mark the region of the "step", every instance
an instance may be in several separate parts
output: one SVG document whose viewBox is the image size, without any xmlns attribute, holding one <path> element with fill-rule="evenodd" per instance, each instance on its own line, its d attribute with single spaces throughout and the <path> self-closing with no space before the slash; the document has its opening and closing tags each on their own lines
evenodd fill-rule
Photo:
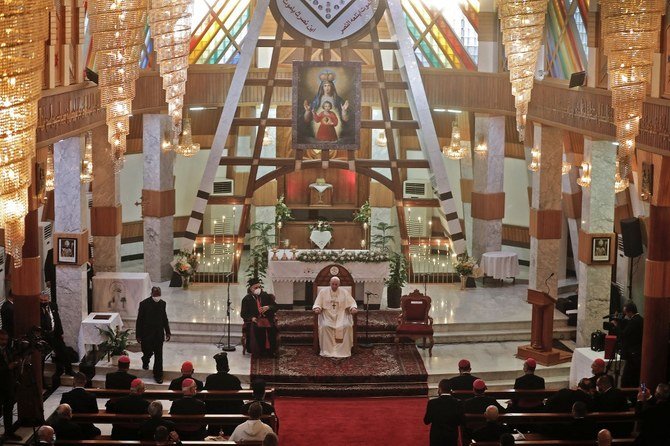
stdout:
<svg viewBox="0 0 670 446">
<path fill-rule="evenodd" d="M 459 332 L 468 332 L 466 331 L 478 332 L 484 330 L 530 330 L 531 326 L 531 320 L 520 320 L 518 321 L 492 322 L 479 323 L 481 322 L 463 323 L 456 322 L 452 323 L 434 323 L 433 328 L 436 333 Z M 568 327 L 568 318 L 560 313 L 556 313 L 554 320 L 554 328 Z"/>
<path fill-rule="evenodd" d="M 434 334 L 434 340 L 436 344 L 456 344 L 461 343 L 484 342 L 521 341 L 530 339 L 530 327 L 527 329 L 503 330 L 489 330 L 450 332 L 442 333 L 438 332 Z M 559 339 L 573 339 L 576 335 L 576 327 L 560 327 L 553 330 L 554 338 Z"/>
</svg>

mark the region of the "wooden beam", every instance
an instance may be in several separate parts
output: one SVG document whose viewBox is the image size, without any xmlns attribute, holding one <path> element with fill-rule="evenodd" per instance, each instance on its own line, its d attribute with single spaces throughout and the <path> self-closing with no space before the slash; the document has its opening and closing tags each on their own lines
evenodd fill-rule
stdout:
<svg viewBox="0 0 670 446">
<path fill-rule="evenodd" d="M 208 205 L 243 205 L 245 201 L 245 196 L 226 196 L 210 195 L 207 202 Z"/>
<path fill-rule="evenodd" d="M 390 121 L 380 120 L 361 120 L 361 128 L 372 129 L 386 129 L 385 123 L 389 122 L 392 129 L 399 129 L 416 130 L 420 128 L 416 121 L 402 120 L 389 120 Z M 242 127 L 259 127 L 263 118 L 257 117 L 237 117 L 233 119 L 233 126 Z M 292 119 L 282 118 L 265 118 L 265 126 L 276 127 L 292 127 Z"/>
<path fill-rule="evenodd" d="M 383 41 L 379 42 L 363 41 L 359 40 L 359 41 L 347 44 L 347 48 L 355 50 L 365 49 L 366 50 L 371 50 L 376 44 L 380 50 L 398 50 L 398 43 L 391 41 Z M 301 48 L 305 46 L 304 42 L 293 39 L 282 40 L 282 48 Z M 259 39 L 258 42 L 257 47 L 274 47 L 276 41 L 272 39 Z M 312 41 L 312 45 L 316 48 L 323 44 L 316 41 Z M 305 60 L 309 60 L 306 57 Z"/>
</svg>

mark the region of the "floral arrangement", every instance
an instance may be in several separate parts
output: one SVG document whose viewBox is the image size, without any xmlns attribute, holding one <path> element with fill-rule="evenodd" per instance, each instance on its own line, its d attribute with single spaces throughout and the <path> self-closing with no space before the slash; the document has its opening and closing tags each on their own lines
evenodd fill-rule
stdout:
<svg viewBox="0 0 670 446">
<path fill-rule="evenodd" d="M 175 258 L 171 264 L 174 271 L 182 277 L 190 277 L 195 274 L 197 270 L 198 264 L 197 256 L 193 253 L 185 251 L 180 251 L 176 254 Z"/>
<path fill-rule="evenodd" d="M 284 195 L 281 195 L 277 201 L 275 208 L 275 223 L 283 222 L 291 220 L 294 220 L 291 209 L 284 203 Z"/>
<path fill-rule="evenodd" d="M 367 200 L 360 208 L 358 211 L 354 212 L 353 222 L 366 223 L 370 222 L 372 210 L 370 205 Z"/>
<path fill-rule="evenodd" d="M 457 273 L 461 276 L 468 276 L 472 275 L 477 265 L 474 259 L 469 257 L 467 257 L 460 260 L 455 264 L 454 268 Z"/>
<path fill-rule="evenodd" d="M 300 261 L 313 263 L 324 262 L 342 263 L 347 262 L 376 263 L 385 262 L 389 260 L 389 256 L 385 253 L 374 251 L 349 251 L 315 250 L 308 250 L 297 253 L 297 260 Z"/>
<path fill-rule="evenodd" d="M 332 233 L 333 232 L 333 228 L 328 221 L 323 220 L 319 220 L 314 224 L 309 226 L 308 228 L 309 232 L 316 231 L 323 232 L 327 231 Z"/>
</svg>

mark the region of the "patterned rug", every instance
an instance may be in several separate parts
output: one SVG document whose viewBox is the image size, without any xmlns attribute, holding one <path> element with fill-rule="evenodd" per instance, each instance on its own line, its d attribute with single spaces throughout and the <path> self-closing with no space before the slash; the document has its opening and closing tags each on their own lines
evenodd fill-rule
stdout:
<svg viewBox="0 0 670 446">
<path fill-rule="evenodd" d="M 360 348 L 349 358 L 344 359 L 324 358 L 315 354 L 311 346 L 285 345 L 280 346 L 278 358 L 253 358 L 251 362 L 251 380 L 262 378 L 281 395 L 302 396 L 394 396 L 427 395 L 427 372 L 416 346 L 412 344 L 400 344 L 397 350 L 394 344 L 378 344 L 368 350 Z"/>
</svg>

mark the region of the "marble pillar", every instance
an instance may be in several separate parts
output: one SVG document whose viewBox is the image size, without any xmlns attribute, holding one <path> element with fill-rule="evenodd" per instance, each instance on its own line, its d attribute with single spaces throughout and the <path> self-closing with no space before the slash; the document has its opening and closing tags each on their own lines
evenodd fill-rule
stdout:
<svg viewBox="0 0 670 446">
<path fill-rule="evenodd" d="M 595 141 L 590 138 L 585 138 L 584 149 L 584 161 L 591 164 L 591 186 L 582 189 L 582 215 L 580 245 L 585 242 L 586 246 L 580 246 L 579 277 L 579 298 L 577 328 L 577 347 L 590 345 L 591 332 L 602 329 L 603 316 L 609 315 L 610 294 L 612 266 L 616 252 L 616 239 L 613 234 L 614 220 L 614 182 L 616 155 L 616 147 L 609 141 Z M 593 236 L 602 238 L 610 236 L 609 256 L 611 261 L 594 262 L 592 258 Z"/>
<path fill-rule="evenodd" d="M 565 161 L 572 165 L 570 172 L 562 176 L 563 211 L 571 246 L 577 280 L 579 280 L 578 250 L 579 230 L 581 226 L 582 204 L 582 192 L 580 187 L 576 182 L 579 175 L 579 171 L 578 167 L 581 163 L 581 157 L 577 157 L 575 153 L 565 153 Z M 559 279 L 561 278 L 559 273 Z"/>
<path fill-rule="evenodd" d="M 461 177 L 460 181 L 461 191 L 461 197 L 463 212 L 464 230 L 466 238 L 466 244 L 469 255 L 473 254 L 473 229 L 472 206 L 472 194 L 474 181 L 473 176 L 473 159 L 470 141 L 465 142 L 461 141 L 462 145 L 467 144 L 465 150 L 466 156 L 460 160 L 459 165 Z"/>
<path fill-rule="evenodd" d="M 87 314 L 87 294 L 86 263 L 88 259 L 88 234 L 86 226 L 87 205 L 85 187 L 80 181 L 80 173 L 83 150 L 83 137 L 71 137 L 54 144 L 54 205 L 55 209 L 54 234 L 54 259 L 57 263 L 56 268 L 56 291 L 60 315 L 64 333 L 64 341 L 68 345 L 76 348 L 81 321 Z M 67 257 L 60 249 L 61 242 L 64 248 L 67 239 L 76 240 L 76 245 Z"/>
<path fill-rule="evenodd" d="M 120 202 L 120 187 L 119 174 L 114 172 L 114 168 L 107 136 L 107 127 L 103 125 L 92 130 L 93 156 L 93 182 L 92 193 L 93 205 L 91 209 L 91 234 L 93 238 L 93 264 L 96 272 L 114 272 L 119 270 L 121 259 L 122 208 Z"/>
<path fill-rule="evenodd" d="M 562 130 L 555 128 L 534 124 L 534 139 L 535 145 L 540 151 L 540 169 L 532 174 L 531 219 L 529 228 L 531 249 L 530 250 L 529 288 L 549 294 L 552 298 L 557 299 L 558 269 L 559 260 L 557 254 L 561 240 L 562 215 L 561 172 L 563 150 L 562 145 Z"/>
<path fill-rule="evenodd" d="M 472 255 L 478 261 L 484 253 L 492 251 L 500 251 L 502 243 L 502 219 L 504 215 L 504 194 L 503 189 L 505 138 L 505 118 L 501 116 L 492 116 L 475 114 L 475 139 L 472 143 L 475 148 L 483 143 L 487 146 L 487 150 L 484 154 L 473 151 L 473 170 L 474 176 L 471 213 L 472 217 Z"/>
<path fill-rule="evenodd" d="M 174 181 L 174 151 L 163 152 L 162 145 L 168 134 L 171 124 L 170 117 L 166 115 L 144 114 L 143 119 L 143 150 L 144 168 L 142 197 L 144 230 L 144 268 L 149 274 L 153 282 L 161 282 L 169 280 L 172 274 L 172 268 L 170 264 L 174 257 L 174 240 L 173 225 L 175 206 Z"/>
</svg>

